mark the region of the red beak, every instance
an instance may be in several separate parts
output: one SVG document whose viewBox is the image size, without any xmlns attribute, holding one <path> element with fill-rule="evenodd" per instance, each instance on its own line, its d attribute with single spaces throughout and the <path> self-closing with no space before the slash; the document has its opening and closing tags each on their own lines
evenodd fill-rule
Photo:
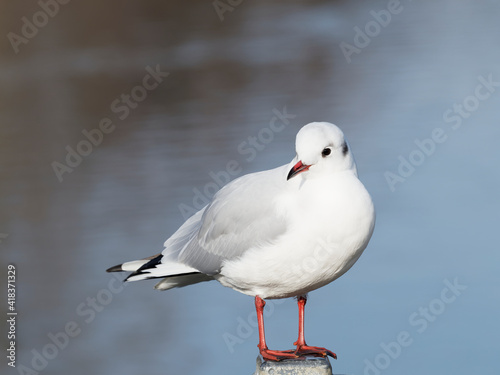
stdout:
<svg viewBox="0 0 500 375">
<path fill-rule="evenodd" d="M 302 172 L 306 171 L 309 169 L 310 165 L 306 165 L 299 161 L 298 163 L 293 166 L 289 173 L 287 177 L 287 181 L 288 180 Z"/>
</svg>

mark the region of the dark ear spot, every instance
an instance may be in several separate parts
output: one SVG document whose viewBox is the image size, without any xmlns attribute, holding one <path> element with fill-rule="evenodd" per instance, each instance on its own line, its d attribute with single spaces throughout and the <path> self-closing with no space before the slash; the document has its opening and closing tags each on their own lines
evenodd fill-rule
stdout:
<svg viewBox="0 0 500 375">
<path fill-rule="evenodd" d="M 348 147 L 346 143 L 344 142 L 342 146 L 342 152 L 344 156 L 346 156 L 348 152 Z"/>
</svg>

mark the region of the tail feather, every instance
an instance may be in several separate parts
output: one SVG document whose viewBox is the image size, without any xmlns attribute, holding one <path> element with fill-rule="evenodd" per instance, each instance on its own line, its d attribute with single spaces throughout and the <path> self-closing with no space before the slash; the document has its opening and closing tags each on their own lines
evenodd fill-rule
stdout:
<svg viewBox="0 0 500 375">
<path fill-rule="evenodd" d="M 152 260 L 160 256 L 161 256 L 161 254 L 157 254 L 152 256 L 138 260 L 131 261 L 111 267 L 106 270 L 106 272 L 135 272 L 137 271 L 143 266 Z"/>
<path fill-rule="evenodd" d="M 201 273 L 192 273 L 188 274 L 175 275 L 166 277 L 158 283 L 153 287 L 158 290 L 166 290 L 171 289 L 177 287 L 182 287 L 202 282 L 207 281 L 214 280 L 214 277 Z"/>
<path fill-rule="evenodd" d="M 114 266 L 107 269 L 106 272 L 119 272 L 123 271 L 122 266 L 122 264 L 121 264 Z"/>
<path fill-rule="evenodd" d="M 124 271 L 133 272 L 123 281 L 136 281 L 157 278 L 162 278 L 161 282 L 155 285 L 155 289 L 162 290 L 167 290 L 176 287 L 181 287 L 205 281 L 213 280 L 213 277 L 202 273 L 191 267 L 180 263 L 168 262 L 162 263 L 163 255 L 159 254 L 139 260 L 130 261 L 107 269 L 107 272 L 119 272 Z"/>
</svg>

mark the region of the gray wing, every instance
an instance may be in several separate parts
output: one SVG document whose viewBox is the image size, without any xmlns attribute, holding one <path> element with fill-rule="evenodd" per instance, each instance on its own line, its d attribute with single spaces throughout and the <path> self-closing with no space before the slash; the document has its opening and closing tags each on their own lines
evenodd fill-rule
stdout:
<svg viewBox="0 0 500 375">
<path fill-rule="evenodd" d="M 177 261 L 194 268 L 208 275 L 213 275 L 219 272 L 223 262 L 240 256 L 250 249 L 261 244 L 272 243 L 286 230 L 286 220 L 276 214 L 274 202 L 275 198 L 286 182 L 286 165 L 273 170 L 255 173 L 238 178 L 221 189 L 210 204 L 191 217 L 165 244 L 163 255 L 170 259 L 177 253 Z"/>
</svg>

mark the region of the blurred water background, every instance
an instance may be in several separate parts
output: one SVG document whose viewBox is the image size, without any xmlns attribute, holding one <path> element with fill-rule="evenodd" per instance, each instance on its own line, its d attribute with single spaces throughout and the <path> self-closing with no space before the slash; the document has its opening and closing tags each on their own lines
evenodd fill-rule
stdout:
<svg viewBox="0 0 500 375">
<path fill-rule="evenodd" d="M 342 127 L 356 156 L 360 177 L 372 195 L 378 211 L 377 226 L 369 247 L 353 269 L 334 283 L 310 294 L 306 317 L 306 336 L 309 344 L 325 346 L 338 353 L 333 372 L 352 374 L 498 374 L 500 284 L 498 235 L 499 211 L 500 15 L 500 3 L 496 1 L 266 1 L 219 2 L 219 15 L 212 1 L 71 1 L 45 20 L 36 1 L 2 2 L 0 54 L 1 277 L 3 286 L 8 263 L 17 266 L 17 370 L 3 365 L 1 373 L 16 374 L 21 365 L 32 368 L 36 352 L 55 357 L 38 363 L 41 374 L 105 375 L 250 374 L 255 367 L 257 332 L 253 325 L 253 300 L 213 282 L 161 293 L 149 281 L 123 286 L 103 270 L 115 264 L 160 252 L 163 241 L 179 227 L 199 193 L 210 190 L 232 162 L 231 177 L 284 164 L 294 157 L 294 137 L 301 126 L 312 121 L 330 121 Z M 296 338 L 297 312 L 293 299 L 270 305 L 266 326 L 270 348 L 287 349 Z M 65 163 L 67 145 L 73 149 L 106 117 L 116 126 L 71 172 L 63 173 L 60 182 L 53 169 L 53 161 Z M 141 84 L 148 67 L 170 73 L 155 89 L 133 91 L 147 96 L 126 114 L 112 109 L 111 104 Z M 47 344 L 69 324 L 79 333 L 62 344 L 55 354 Z M 23 18 L 39 23 L 37 34 L 21 42 L 23 22 Z M 286 121 L 271 122 L 283 110 L 288 114 Z"/>
</svg>

